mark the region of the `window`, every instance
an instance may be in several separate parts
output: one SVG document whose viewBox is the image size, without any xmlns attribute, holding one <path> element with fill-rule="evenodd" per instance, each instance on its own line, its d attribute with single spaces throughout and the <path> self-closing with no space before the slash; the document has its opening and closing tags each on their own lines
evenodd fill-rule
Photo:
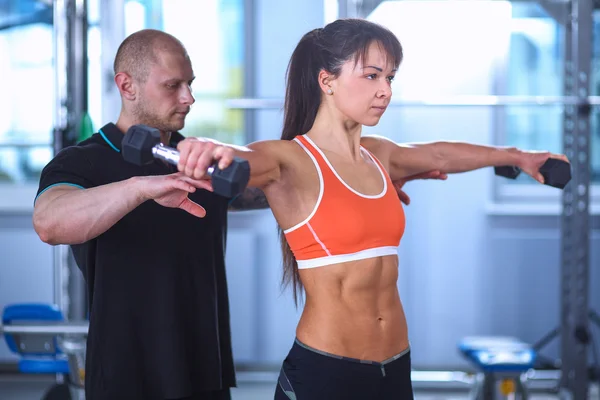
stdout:
<svg viewBox="0 0 600 400">
<path fill-rule="evenodd" d="M 52 156 L 52 133 L 55 107 L 52 10 L 52 5 L 36 1 L 14 1 L 3 2 L 0 17 L 0 81 L 3 89 L 0 94 L 0 183 L 37 183 L 42 169 Z"/>
<path fill-rule="evenodd" d="M 490 1 L 468 2 L 436 0 L 426 1 L 383 1 L 367 18 L 385 25 L 397 35 L 404 47 L 405 59 L 393 85 L 394 101 L 400 102 L 432 97 L 459 97 L 495 95 L 510 96 L 562 96 L 564 68 L 564 28 L 536 1 Z M 534 150 L 562 152 L 563 106 L 516 105 L 501 107 L 471 106 L 412 106 L 391 108 L 378 126 L 366 130 L 382 133 L 398 141 L 459 140 L 481 143 L 514 146 Z M 503 195 L 553 200 L 559 193 L 551 188 L 529 185 L 534 180 L 522 173 L 517 180 L 498 179 L 494 181 L 498 201 Z M 592 180 L 600 183 L 600 114 L 596 106 L 591 122 L 592 136 L 591 142 Z M 592 74 L 592 95 L 600 95 L 600 11 L 595 11 Z"/>
<path fill-rule="evenodd" d="M 244 110 L 232 110 L 227 107 L 226 99 L 244 97 L 244 0 L 127 0 L 125 4 L 125 34 L 128 35 L 138 30 L 146 28 L 160 29 L 172 34 L 184 43 L 190 56 L 196 77 L 192 88 L 196 101 L 186 121 L 186 125 L 182 132 L 186 136 L 205 136 L 236 144 L 246 144 L 244 129 Z"/>
<path fill-rule="evenodd" d="M 327 24 L 332 22 L 339 18 L 339 4 L 338 0 L 325 0 L 323 1 L 324 9 L 324 23 Z"/>
<path fill-rule="evenodd" d="M 507 95 L 550 96 L 563 96 L 564 72 L 564 27 L 552 17 L 536 2 L 512 2 L 512 23 L 509 50 L 504 86 Z M 562 152 L 563 115 L 563 106 L 525 107 L 505 107 L 503 118 L 498 127 L 498 137 L 503 144 L 524 148 L 549 150 L 555 152 Z M 592 110 L 591 125 L 591 146 L 590 150 L 591 166 L 590 180 L 594 183 L 600 182 L 600 129 L 598 107 Z M 596 11 L 594 15 L 594 37 L 592 42 L 591 95 L 600 95 L 600 12 Z M 531 183 L 533 179 L 523 174 L 513 183 Z"/>
</svg>

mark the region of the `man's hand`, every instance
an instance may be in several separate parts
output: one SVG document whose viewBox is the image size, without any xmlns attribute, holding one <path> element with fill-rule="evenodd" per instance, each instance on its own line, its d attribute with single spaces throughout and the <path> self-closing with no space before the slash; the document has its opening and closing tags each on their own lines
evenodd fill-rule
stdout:
<svg viewBox="0 0 600 400">
<path fill-rule="evenodd" d="M 212 187 L 210 181 L 204 180 L 195 180 L 186 176 L 182 173 L 176 173 L 174 174 L 159 176 L 147 176 L 139 178 L 140 190 L 141 195 L 144 200 L 148 200 L 152 199 L 162 206 L 173 208 L 179 208 L 197 217 L 203 218 L 206 214 L 206 210 L 201 206 L 188 198 L 189 193 L 193 193 L 198 189 L 205 189 L 212 192 Z"/>
<path fill-rule="evenodd" d="M 417 174 L 400 179 L 393 182 L 396 190 L 400 199 L 404 204 L 409 205 L 410 203 L 410 198 L 402 189 L 405 183 L 412 180 L 419 179 L 432 179 L 447 180 L 447 174 L 444 174 L 437 170 L 429 171 L 423 173 Z"/>
<path fill-rule="evenodd" d="M 218 161 L 218 168 L 222 170 L 228 167 L 234 158 L 234 151 L 231 147 L 222 145 L 215 141 L 205 138 L 187 138 L 179 142 L 177 148 L 180 154 L 178 166 L 178 170 L 187 176 L 194 179 L 208 179 L 207 170 Z"/>
</svg>

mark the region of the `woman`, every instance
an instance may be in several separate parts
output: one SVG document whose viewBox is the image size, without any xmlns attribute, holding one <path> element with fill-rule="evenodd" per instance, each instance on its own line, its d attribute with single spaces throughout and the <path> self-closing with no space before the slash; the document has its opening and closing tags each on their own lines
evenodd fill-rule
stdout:
<svg viewBox="0 0 600 400">
<path fill-rule="evenodd" d="M 405 317 L 397 288 L 398 268 L 397 250 L 405 228 L 403 208 L 392 187 L 392 181 L 430 170 L 453 174 L 490 166 L 516 165 L 539 181 L 544 181 L 538 169 L 551 154 L 457 143 L 434 143 L 415 146 L 400 146 L 383 138 L 361 137 L 362 125 L 377 125 L 391 99 L 391 82 L 402 60 L 402 48 L 396 37 L 385 28 L 364 20 L 337 20 L 324 28 L 311 31 L 302 38 L 293 54 L 289 65 L 282 140 L 256 142 L 245 148 L 236 148 L 201 139 L 185 139 L 178 147 L 181 153 L 179 169 L 194 178 L 201 178 L 212 161 L 218 158 L 223 169 L 235 154 L 249 160 L 251 171 L 250 185 L 262 188 L 281 230 L 285 281 L 293 283 L 295 297 L 303 287 L 305 294 L 305 305 L 297 329 L 297 337 L 283 365 L 276 391 L 275 399 L 412 399 L 409 340 Z"/>
</svg>

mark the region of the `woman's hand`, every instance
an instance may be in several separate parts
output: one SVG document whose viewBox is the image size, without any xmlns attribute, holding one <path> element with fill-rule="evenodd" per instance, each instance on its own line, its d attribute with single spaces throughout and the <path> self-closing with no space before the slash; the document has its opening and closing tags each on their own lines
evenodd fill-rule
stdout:
<svg viewBox="0 0 600 400">
<path fill-rule="evenodd" d="M 565 161 L 565 162 L 569 163 L 568 159 L 565 155 L 559 154 L 555 154 L 545 151 L 522 151 L 521 160 L 518 166 L 524 172 L 532 177 L 541 184 L 545 183 L 543 175 L 540 173 L 540 169 L 545 162 L 550 158 L 553 158 Z"/>
</svg>

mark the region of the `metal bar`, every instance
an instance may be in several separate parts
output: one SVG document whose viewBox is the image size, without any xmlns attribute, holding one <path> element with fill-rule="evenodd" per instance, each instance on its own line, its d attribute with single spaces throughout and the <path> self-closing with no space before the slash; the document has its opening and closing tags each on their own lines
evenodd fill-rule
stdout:
<svg viewBox="0 0 600 400">
<path fill-rule="evenodd" d="M 539 351 L 543 348 L 555 338 L 560 334 L 560 328 L 556 328 L 550 332 L 532 346 L 535 351 Z"/>
<path fill-rule="evenodd" d="M 591 321 L 591 322 L 595 323 L 600 329 L 600 316 L 594 310 L 590 310 L 589 313 L 589 317 Z"/>
<path fill-rule="evenodd" d="M 54 113 L 53 146 L 55 155 L 63 146 L 63 132 L 67 130 L 68 119 L 67 117 L 68 109 L 67 76 L 68 66 L 67 55 L 68 51 L 67 36 L 67 29 L 68 25 L 67 18 L 67 0 L 55 0 L 53 12 L 54 13 L 53 22 L 54 63 L 55 105 Z"/>
<path fill-rule="evenodd" d="M 68 31 L 69 55 L 69 66 L 67 78 L 70 101 L 68 110 L 69 128 L 65 133 L 63 146 L 75 145 L 79 139 L 83 118 L 88 111 L 88 4 L 87 0 L 69 0 L 68 15 L 69 26 Z M 61 309 L 66 318 L 75 319 L 81 319 L 85 317 L 85 288 L 82 276 L 72 259 L 70 248 L 66 246 L 60 246 L 62 253 L 56 268 L 62 270 L 63 281 Z"/>
<path fill-rule="evenodd" d="M 28 142 L 16 141 L 14 142 L 10 141 L 6 141 L 8 142 L 0 143 L 0 148 L 25 148 L 48 147 L 52 147 L 53 144 L 50 142 Z"/>
<path fill-rule="evenodd" d="M 457 96 L 432 96 L 412 99 L 408 98 L 397 99 L 390 102 L 390 107 L 420 107 L 424 106 L 465 107 L 483 107 L 506 106 L 555 106 L 578 105 L 600 106 L 600 96 L 588 96 L 584 98 L 577 96 L 506 96 L 484 95 L 459 95 Z M 239 98 L 226 100 L 226 106 L 230 108 L 239 109 L 283 109 L 283 99 L 277 98 Z"/>
<path fill-rule="evenodd" d="M 347 18 L 349 17 L 348 6 L 348 1 L 346 0 L 338 0 L 338 18 L 343 19 Z"/>
<path fill-rule="evenodd" d="M 114 81 L 113 60 L 120 44 L 125 38 L 125 0 L 99 1 L 100 11 L 99 28 L 102 37 L 100 50 L 101 52 L 101 106 L 102 110 L 101 121 L 112 121 L 117 118 L 121 110 L 121 101 L 120 94 Z M 97 122 L 101 125 L 105 124 L 102 122 Z"/>
<path fill-rule="evenodd" d="M 556 20 L 560 25 L 565 26 L 566 23 L 568 23 L 568 16 L 569 0 L 559 0 L 561 1 L 553 0 L 536 0 L 540 5 L 548 14 L 550 16 Z"/>
<path fill-rule="evenodd" d="M 244 79 L 243 88 L 245 96 L 256 96 L 256 56 L 257 52 L 256 45 L 256 5 L 254 0 L 244 0 L 244 28 Z M 256 138 L 256 113 L 251 109 L 244 109 L 244 118 L 243 122 L 245 135 L 245 143 L 255 142 Z"/>
<path fill-rule="evenodd" d="M 54 16 L 53 27 L 54 41 L 55 95 L 55 115 L 53 139 L 53 151 L 55 155 L 61 150 L 64 145 L 64 133 L 68 130 L 69 120 L 68 116 L 69 112 L 69 87 L 68 83 L 69 69 L 69 63 L 68 12 L 70 0 L 55 0 L 53 10 Z M 61 310 L 64 309 L 63 297 L 64 279 L 63 272 L 61 266 L 64 258 L 65 252 L 64 246 L 54 246 L 53 249 L 53 301 Z"/>
<path fill-rule="evenodd" d="M 54 305 L 55 303 L 68 319 L 68 305 L 69 301 L 67 293 L 68 283 L 68 276 L 67 259 L 69 250 L 66 245 L 58 245 L 53 247 L 53 264 L 54 286 Z"/>
<path fill-rule="evenodd" d="M 64 133 L 64 139 L 63 148 L 77 143 L 81 122 L 84 115 L 88 110 L 88 47 L 87 0 L 68 0 L 67 14 L 68 24 L 67 36 L 68 44 L 68 65 L 67 86 L 70 101 L 68 107 L 68 128 Z"/>
<path fill-rule="evenodd" d="M 571 161 L 572 167 L 572 180 L 563 191 L 563 212 L 561 222 L 561 282 L 562 286 L 561 329 L 561 389 L 574 399 L 587 399 L 589 387 L 588 365 L 589 325 L 588 311 L 589 307 L 589 237 L 590 137 L 590 115 L 591 109 L 585 102 L 589 95 L 592 48 L 592 0 L 572 0 L 570 17 L 565 27 L 565 60 L 564 95 L 578 97 L 578 104 L 566 106 L 564 113 L 564 126 L 563 141 L 564 151 Z"/>
<path fill-rule="evenodd" d="M 360 18 L 367 18 L 379 5 L 382 1 L 383 0 L 360 0 L 357 5 L 357 10 L 359 19 Z"/>
<path fill-rule="evenodd" d="M 0 333 L 17 335 L 24 334 L 55 335 L 87 335 L 89 326 L 88 321 L 76 322 L 58 322 L 44 321 L 43 323 L 35 324 L 20 324 L 0 325 Z"/>
<path fill-rule="evenodd" d="M 338 0 L 339 18 L 359 18 L 358 3 L 362 0 Z"/>
</svg>

